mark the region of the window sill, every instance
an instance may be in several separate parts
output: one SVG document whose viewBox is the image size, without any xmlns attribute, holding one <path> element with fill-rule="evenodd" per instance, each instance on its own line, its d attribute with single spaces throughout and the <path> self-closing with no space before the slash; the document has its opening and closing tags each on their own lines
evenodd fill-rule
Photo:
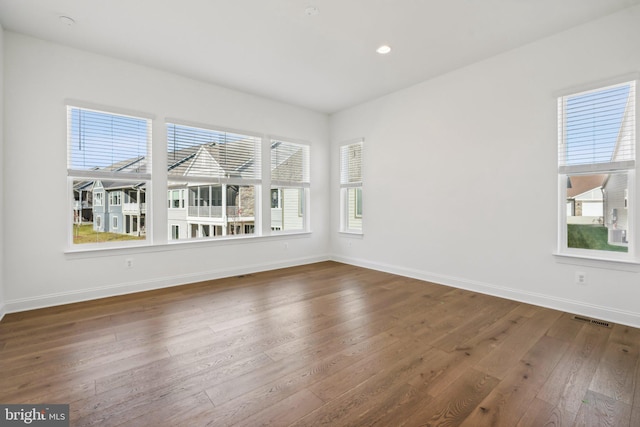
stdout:
<svg viewBox="0 0 640 427">
<path fill-rule="evenodd" d="M 552 253 L 557 263 L 582 266 L 614 270 L 634 272 L 640 272 L 640 261 L 632 259 L 619 259 L 577 254 L 557 253 Z"/>
<path fill-rule="evenodd" d="M 306 238 L 311 236 L 312 231 L 306 231 L 302 232 L 287 232 L 262 236 L 227 237 L 223 236 L 211 238 L 189 239 L 177 240 L 159 244 L 153 244 L 147 243 L 134 245 L 84 248 L 73 248 L 65 250 L 64 253 L 67 259 L 76 259 L 106 257 L 132 253 L 149 253 L 170 251 L 182 249 L 188 249 L 196 247 L 209 247 L 222 246 L 234 244 L 247 244 L 265 242 L 271 240 L 277 240 L 293 238 Z"/>
<path fill-rule="evenodd" d="M 339 235 L 342 235 L 346 237 L 358 238 L 362 238 L 363 236 L 363 232 L 359 231 L 338 231 Z"/>
</svg>

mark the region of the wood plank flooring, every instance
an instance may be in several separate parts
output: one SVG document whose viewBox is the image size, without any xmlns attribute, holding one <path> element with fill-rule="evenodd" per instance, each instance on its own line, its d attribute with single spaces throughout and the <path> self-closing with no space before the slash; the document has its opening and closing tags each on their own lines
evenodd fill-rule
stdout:
<svg viewBox="0 0 640 427">
<path fill-rule="evenodd" d="M 640 330 L 620 325 L 609 328 L 574 321 L 570 314 L 333 262 L 316 264 L 8 315 L 0 323 L 0 403 L 69 403 L 72 426 L 465 426 L 640 426 Z"/>
</svg>

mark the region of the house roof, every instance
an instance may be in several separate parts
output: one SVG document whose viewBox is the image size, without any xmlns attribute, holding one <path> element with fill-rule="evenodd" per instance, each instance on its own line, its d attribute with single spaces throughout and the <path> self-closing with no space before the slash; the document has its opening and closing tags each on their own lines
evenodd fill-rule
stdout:
<svg viewBox="0 0 640 427">
<path fill-rule="evenodd" d="M 196 145 L 172 151 L 167 154 L 167 169 L 169 177 L 210 177 L 249 178 L 253 177 L 254 155 L 254 148 L 244 140 L 222 144 L 216 143 Z M 301 165 L 304 157 L 303 148 L 295 145 L 284 144 L 285 150 L 280 145 L 279 157 L 271 162 L 273 180 L 299 182 L 305 178 L 301 175 Z M 134 159 L 126 159 L 103 169 L 107 170 L 123 172 L 147 172 L 147 157 L 139 157 Z M 105 189 L 130 188 L 140 187 L 142 183 L 110 180 L 101 180 Z M 95 181 L 82 180 L 74 183 L 74 191 L 91 191 Z"/>
<path fill-rule="evenodd" d="M 286 144 L 276 141 L 271 146 L 272 150 L 276 150 L 276 156 L 272 155 L 271 164 L 271 177 L 273 181 L 303 182 L 309 178 L 305 176 L 304 163 L 304 147 L 293 144 Z"/>
<path fill-rule="evenodd" d="M 245 141 L 239 141 L 222 144 L 212 143 L 184 148 L 168 153 L 168 176 L 220 177 L 249 178 L 253 177 L 254 151 L 253 146 Z"/>
<path fill-rule="evenodd" d="M 607 174 L 596 174 L 594 175 L 574 175 L 569 177 L 569 180 L 572 186 L 567 188 L 567 198 L 573 198 L 594 189 L 602 187 L 604 183 L 608 176 Z"/>
</svg>

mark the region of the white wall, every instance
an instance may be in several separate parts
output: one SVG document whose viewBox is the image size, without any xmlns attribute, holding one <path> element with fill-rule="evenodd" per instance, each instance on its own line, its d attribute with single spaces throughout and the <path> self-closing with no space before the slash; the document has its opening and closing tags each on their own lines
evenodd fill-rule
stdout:
<svg viewBox="0 0 640 427">
<path fill-rule="evenodd" d="M 635 8 L 584 25 L 331 116 L 332 166 L 332 250 L 338 260 L 615 321 L 640 327 L 640 276 L 638 265 L 564 259 L 553 256 L 557 237 L 557 136 L 556 101 L 558 92 L 640 70 L 640 8 Z M 339 225 L 338 144 L 364 136 L 364 236 L 356 238 L 337 233 Z M 587 286 L 574 284 L 575 271 L 587 272 Z"/>
<path fill-rule="evenodd" d="M 4 147 L 4 127 L 3 123 L 4 113 L 4 104 L 3 100 L 4 86 L 4 32 L 2 26 L 0 26 L 0 320 L 2 319 L 5 313 L 4 292 L 4 277 L 5 273 L 4 264 L 4 235 L 3 231 L 4 227 L 4 206 L 3 202 L 4 198 L 4 184 L 3 175 L 5 170 L 3 157 Z"/>
<path fill-rule="evenodd" d="M 79 300 L 317 261 L 328 258 L 329 234 L 328 116 L 322 114 L 188 79 L 156 70 L 5 31 L 5 182 L 4 244 L 4 294 L 8 312 Z M 80 254 L 65 254 L 69 214 L 66 186 L 66 120 L 65 99 L 73 99 L 106 106 L 155 114 L 154 137 L 161 149 L 154 150 L 154 159 L 162 165 L 165 134 L 164 121 L 166 117 L 311 142 L 312 152 L 312 199 L 311 203 L 312 233 L 304 236 L 260 238 L 253 240 L 162 245 L 152 249 L 129 249 Z M 167 239 L 166 187 L 157 184 L 153 189 L 154 231 L 157 240 Z M 134 268 L 125 269 L 126 258 L 134 259 Z"/>
</svg>

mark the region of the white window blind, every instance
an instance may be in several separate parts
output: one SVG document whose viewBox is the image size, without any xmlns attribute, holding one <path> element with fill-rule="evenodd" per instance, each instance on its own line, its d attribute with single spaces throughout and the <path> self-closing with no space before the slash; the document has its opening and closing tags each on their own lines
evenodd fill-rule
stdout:
<svg viewBox="0 0 640 427">
<path fill-rule="evenodd" d="M 635 81 L 625 83 L 562 97 L 558 99 L 559 135 L 559 152 L 558 156 L 560 173 L 579 173 L 631 169 L 635 167 Z"/>
<path fill-rule="evenodd" d="M 149 119 L 105 112 L 71 106 L 67 106 L 68 132 L 68 167 L 69 175 L 76 176 L 106 177 L 113 176 L 148 179 L 151 171 L 150 147 L 151 135 L 151 124 Z"/>
<path fill-rule="evenodd" d="M 309 162 L 310 164 L 310 146 L 299 144 L 275 140 L 271 140 L 271 180 L 273 185 L 288 185 L 301 186 L 305 187 L 309 185 L 310 181 Z"/>
<path fill-rule="evenodd" d="M 340 182 L 342 186 L 359 186 L 362 182 L 362 149 L 363 143 L 361 141 L 356 143 L 345 145 L 340 148 Z"/>
<path fill-rule="evenodd" d="M 261 176 L 261 137 L 169 123 L 167 124 L 168 176 L 173 180 L 182 177 L 186 179 L 197 177 L 218 182 L 228 182 L 237 181 L 259 183 Z"/>
</svg>

